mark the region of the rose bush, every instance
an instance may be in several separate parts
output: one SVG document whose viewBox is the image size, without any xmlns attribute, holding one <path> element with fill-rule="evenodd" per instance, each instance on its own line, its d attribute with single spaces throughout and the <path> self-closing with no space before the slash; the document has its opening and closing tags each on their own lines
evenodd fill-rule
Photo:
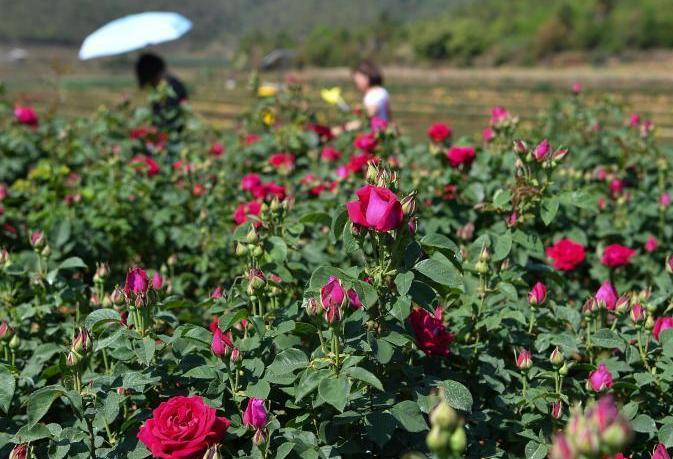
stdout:
<svg viewBox="0 0 673 459">
<path fill-rule="evenodd" d="M 0 103 L 0 384 L 0 457 L 64 458 L 225 457 L 527 457 L 667 457 L 673 444 L 673 346 L 670 182 L 673 151 L 656 143 L 652 123 L 628 117 L 620 108 L 575 90 L 528 127 L 503 106 L 494 108 L 481 140 L 460 136 L 447 125 L 431 126 L 428 139 L 416 144 L 392 124 L 377 122 L 335 137 L 316 120 L 359 117 L 311 110 L 302 88 L 291 82 L 285 90 L 258 98 L 235 132 L 222 132 L 201 123 L 185 103 L 167 118 L 155 119 L 151 110 L 125 102 L 73 121 L 35 111 L 37 123 L 21 123 L 12 100 Z"/>
</svg>

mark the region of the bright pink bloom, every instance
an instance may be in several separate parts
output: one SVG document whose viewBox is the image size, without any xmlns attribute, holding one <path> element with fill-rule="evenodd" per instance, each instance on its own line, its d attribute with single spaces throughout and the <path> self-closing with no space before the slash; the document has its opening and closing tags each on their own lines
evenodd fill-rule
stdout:
<svg viewBox="0 0 673 459">
<path fill-rule="evenodd" d="M 482 139 L 484 143 L 490 143 L 495 137 L 495 131 L 490 127 L 486 127 L 482 132 Z"/>
<path fill-rule="evenodd" d="M 610 193 L 613 198 L 615 198 L 621 195 L 624 190 L 625 186 L 625 184 L 623 180 L 617 179 L 616 178 L 610 181 L 609 187 Z"/>
<path fill-rule="evenodd" d="M 425 309 L 421 308 L 414 308 L 408 318 L 409 323 L 416 337 L 416 342 L 419 348 L 427 355 L 449 356 L 449 347 L 454 339 L 454 335 L 448 332 L 442 321 L 442 310 L 440 306 L 436 307 L 434 315 Z"/>
<path fill-rule="evenodd" d="M 461 165 L 469 166 L 475 158 L 475 148 L 470 146 L 452 146 L 446 153 L 447 158 L 451 166 L 455 168 L 459 167 Z"/>
<path fill-rule="evenodd" d="M 528 300 L 529 304 L 534 305 L 542 305 L 546 301 L 547 293 L 547 289 L 545 285 L 541 282 L 536 282 L 533 287 L 528 294 Z"/>
<path fill-rule="evenodd" d="M 433 123 L 428 129 L 427 132 L 428 137 L 435 143 L 440 143 L 444 142 L 452 136 L 452 130 L 447 124 L 440 122 Z"/>
<path fill-rule="evenodd" d="M 356 309 L 361 309 L 363 306 L 359 297 L 359 296 L 356 291 L 352 288 L 350 288 L 347 292 L 347 297 L 348 297 L 351 308 Z"/>
<path fill-rule="evenodd" d="M 612 244 L 605 247 L 603 253 L 601 260 L 602 264 L 609 267 L 620 267 L 629 264 L 631 257 L 635 255 L 636 251 L 626 246 L 618 244 Z"/>
<path fill-rule="evenodd" d="M 375 116 L 371 118 L 370 123 L 370 127 L 373 132 L 376 133 L 383 131 L 388 128 L 389 122 L 384 119 Z"/>
<path fill-rule="evenodd" d="M 610 281 L 606 279 L 602 284 L 596 293 L 594 297 L 599 308 L 604 308 L 608 310 L 614 310 L 617 302 L 617 293 L 614 287 Z"/>
<path fill-rule="evenodd" d="M 127 272 L 125 284 L 124 291 L 127 295 L 134 294 L 139 295 L 144 294 L 148 291 L 149 287 L 149 280 L 147 275 L 145 271 L 141 268 L 137 266 L 134 266 Z"/>
<path fill-rule="evenodd" d="M 27 444 L 17 444 L 11 451 L 8 457 L 8 459 L 29 459 L 27 458 L 28 448 L 27 450 L 28 446 Z"/>
<path fill-rule="evenodd" d="M 670 457 L 664 444 L 658 443 L 653 450 L 651 455 L 651 459 L 670 459 Z"/>
<path fill-rule="evenodd" d="M 572 92 L 577 95 L 578 94 L 582 91 L 582 84 L 579 82 L 574 82 L 571 87 Z"/>
<path fill-rule="evenodd" d="M 16 106 L 14 112 L 15 117 L 18 122 L 24 125 L 32 127 L 37 127 L 39 123 L 38 117 L 35 111 L 32 107 L 24 106 Z"/>
<path fill-rule="evenodd" d="M 264 401 L 256 398 L 252 398 L 248 400 L 248 403 L 242 418 L 243 425 L 259 430 L 264 428 L 268 421 L 268 415 L 264 403 Z"/>
<path fill-rule="evenodd" d="M 269 163 L 275 168 L 282 171 L 289 171 L 294 168 L 295 158 L 294 154 L 286 153 L 277 153 L 269 156 Z"/>
<path fill-rule="evenodd" d="M 370 132 L 362 133 L 357 136 L 354 141 L 353 144 L 354 147 L 365 152 L 371 153 L 376 147 L 378 142 L 375 135 Z"/>
<path fill-rule="evenodd" d="M 249 220 L 248 216 L 256 216 L 260 214 L 261 210 L 261 204 L 256 201 L 251 201 L 251 202 L 240 204 L 235 210 L 233 217 L 236 225 L 240 225 L 244 223 Z M 261 222 L 257 221 L 254 221 L 255 226 L 261 225 Z"/>
<path fill-rule="evenodd" d="M 656 321 L 653 329 L 652 334 L 657 341 L 659 341 L 661 332 L 665 330 L 673 328 L 673 317 L 659 317 Z"/>
<path fill-rule="evenodd" d="M 545 139 L 537 145 L 533 151 L 533 155 L 537 161 L 542 161 L 546 160 L 549 156 L 551 151 L 551 147 L 548 139 Z"/>
<path fill-rule="evenodd" d="M 341 284 L 340 280 L 334 276 L 330 276 L 326 284 L 321 289 L 321 304 L 326 314 L 327 322 L 332 323 L 341 319 L 343 306 L 348 299 L 347 294 Z"/>
<path fill-rule="evenodd" d="M 219 299 L 223 297 L 223 295 L 221 287 L 217 286 L 213 291 L 210 296 L 213 299 Z"/>
<path fill-rule="evenodd" d="M 562 408 L 563 406 L 561 401 L 555 401 L 551 403 L 551 414 L 553 418 L 557 419 L 561 418 L 563 410 Z"/>
<path fill-rule="evenodd" d="M 589 385 L 595 392 L 599 392 L 603 391 L 612 387 L 613 383 L 613 379 L 612 375 L 603 362 L 601 363 L 596 370 L 590 373 L 588 381 Z"/>
<path fill-rule="evenodd" d="M 646 316 L 644 308 L 639 304 L 635 304 L 631 306 L 630 314 L 631 318 L 634 323 L 638 323 L 644 320 L 645 320 Z"/>
<path fill-rule="evenodd" d="M 671 197 L 669 193 L 667 192 L 663 192 L 665 193 L 662 193 L 659 199 L 659 202 L 660 206 L 664 207 L 668 207 L 671 203 Z"/>
<path fill-rule="evenodd" d="M 401 225 L 404 216 L 401 204 L 396 195 L 387 188 L 370 185 L 365 185 L 356 192 L 358 200 L 347 203 L 347 209 L 350 220 L 355 224 L 381 232 L 387 232 L 397 228 Z"/>
<path fill-rule="evenodd" d="M 641 119 L 639 114 L 632 114 L 629 119 L 629 124 L 631 127 L 635 127 L 639 125 Z"/>
<path fill-rule="evenodd" d="M 247 134 L 245 138 L 245 142 L 247 145 L 251 145 L 259 141 L 261 137 L 259 135 L 253 134 Z"/>
<path fill-rule="evenodd" d="M 153 412 L 153 416 L 142 425 L 138 433 L 137 437 L 151 452 L 154 457 L 164 459 L 189 459 L 201 457 L 209 446 L 215 445 L 223 440 L 230 423 L 225 417 L 218 417 L 215 409 L 205 404 L 200 396 L 176 396 L 160 404 Z"/>
<path fill-rule="evenodd" d="M 376 157 L 367 152 L 362 152 L 364 153 L 356 154 L 351 156 L 348 163 L 346 167 L 349 172 L 355 173 L 360 172 L 364 172 L 366 168 L 369 163 L 377 161 Z"/>
<path fill-rule="evenodd" d="M 649 253 L 651 253 L 655 251 L 658 247 L 658 241 L 654 236 L 650 236 L 647 240 L 644 245 L 644 249 Z"/>
<path fill-rule="evenodd" d="M 546 255 L 555 261 L 553 265 L 555 269 L 567 271 L 574 269 L 585 260 L 585 249 L 583 245 L 567 238 L 558 241 L 553 245 L 547 248 L 546 249 Z"/>
<path fill-rule="evenodd" d="M 503 123 L 509 119 L 511 115 L 504 107 L 500 106 L 496 106 L 491 109 L 491 119 L 490 123 L 495 126 L 499 125 Z"/>
<path fill-rule="evenodd" d="M 158 271 L 155 271 L 152 278 L 152 288 L 156 290 L 160 290 L 162 288 L 163 284 L 163 279 L 161 275 Z"/>
</svg>

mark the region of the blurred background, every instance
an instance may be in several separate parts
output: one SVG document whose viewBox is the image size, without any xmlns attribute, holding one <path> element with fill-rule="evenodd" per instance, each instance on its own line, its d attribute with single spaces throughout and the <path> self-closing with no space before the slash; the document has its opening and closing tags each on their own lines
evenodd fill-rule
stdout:
<svg viewBox="0 0 673 459">
<path fill-rule="evenodd" d="M 534 118 L 556 95 L 569 92 L 572 84 L 580 81 L 589 97 L 609 97 L 654 120 L 661 138 L 673 142 L 673 9 L 671 0 L 269 0 L 73 0 L 54 2 L 39 0 L 0 0 L 0 79 L 13 100 L 35 105 L 41 110 L 81 116 L 103 104 L 115 103 L 138 93 L 131 69 L 137 53 L 85 62 L 77 61 L 77 53 L 84 37 L 113 18 L 144 11 L 176 11 L 193 21 L 193 28 L 183 39 L 154 47 L 168 61 L 171 71 L 187 83 L 193 109 L 218 127 L 234 127 L 238 115 L 248 106 L 250 94 L 244 90 L 251 71 L 259 71 L 263 80 L 274 82 L 296 79 L 306 83 L 307 93 L 316 105 L 321 104 L 319 88 L 340 85 L 348 101 L 358 100 L 350 80 L 350 67 L 366 56 L 383 65 L 387 88 L 392 94 L 395 120 L 411 135 L 419 135 L 432 120 L 450 121 L 458 132 L 472 134 L 487 122 L 490 106 L 503 105 L 526 121 Z"/>
</svg>

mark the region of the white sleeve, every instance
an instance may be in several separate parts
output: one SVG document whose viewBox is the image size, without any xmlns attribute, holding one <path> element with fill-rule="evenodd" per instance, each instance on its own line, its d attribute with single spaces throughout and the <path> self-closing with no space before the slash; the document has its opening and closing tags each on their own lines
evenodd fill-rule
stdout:
<svg viewBox="0 0 673 459">
<path fill-rule="evenodd" d="M 386 105 L 388 99 L 388 95 L 387 91 L 383 88 L 374 88 L 366 93 L 364 100 L 364 104 L 368 107 L 376 107 L 377 111 Z"/>
</svg>

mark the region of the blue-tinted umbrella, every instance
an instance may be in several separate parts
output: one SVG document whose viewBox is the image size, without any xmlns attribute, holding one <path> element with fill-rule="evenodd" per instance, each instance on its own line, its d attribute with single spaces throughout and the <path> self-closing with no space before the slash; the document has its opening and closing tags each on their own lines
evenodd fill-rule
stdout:
<svg viewBox="0 0 673 459">
<path fill-rule="evenodd" d="M 79 52 L 79 58 L 83 60 L 120 54 L 152 45 L 177 39 L 190 30 L 192 26 L 192 22 L 180 14 L 169 12 L 146 12 L 123 17 L 110 22 L 97 30 L 85 39 Z"/>
</svg>

